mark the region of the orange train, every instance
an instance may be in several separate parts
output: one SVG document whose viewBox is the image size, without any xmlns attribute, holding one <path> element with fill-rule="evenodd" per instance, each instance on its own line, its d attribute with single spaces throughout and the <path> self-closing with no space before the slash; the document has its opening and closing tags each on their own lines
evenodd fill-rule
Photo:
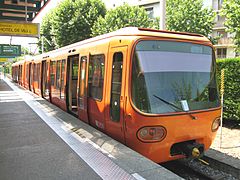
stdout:
<svg viewBox="0 0 240 180">
<path fill-rule="evenodd" d="M 22 86 L 30 90 L 66 111 L 76 116 L 81 120 L 100 130 L 150 159 L 158 163 L 186 157 L 197 157 L 210 147 L 220 123 L 220 104 L 216 81 L 216 65 L 214 51 L 212 44 L 206 37 L 197 34 L 163 31 L 132 27 L 120 29 L 120 30 L 83 41 L 15 63 L 12 67 L 12 78 Z"/>
</svg>

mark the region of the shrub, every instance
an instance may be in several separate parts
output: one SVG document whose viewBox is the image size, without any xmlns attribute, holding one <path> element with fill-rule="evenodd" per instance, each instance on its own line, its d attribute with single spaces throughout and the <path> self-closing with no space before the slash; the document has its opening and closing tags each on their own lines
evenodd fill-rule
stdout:
<svg viewBox="0 0 240 180">
<path fill-rule="evenodd" d="M 217 60 L 217 65 L 218 79 L 220 80 L 221 73 L 221 69 L 225 69 L 224 88 L 225 86 L 224 93 L 224 113 L 223 117 L 226 119 L 232 120 L 236 120 L 240 122 L 240 58 L 230 58 L 228 59 L 221 59 Z M 220 82 L 219 80 L 219 84 L 220 86 Z"/>
</svg>

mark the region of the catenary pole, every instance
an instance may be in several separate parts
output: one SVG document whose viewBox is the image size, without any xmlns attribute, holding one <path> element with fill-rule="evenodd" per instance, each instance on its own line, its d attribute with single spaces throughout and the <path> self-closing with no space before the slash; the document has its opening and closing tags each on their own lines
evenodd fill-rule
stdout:
<svg viewBox="0 0 240 180">
<path fill-rule="evenodd" d="M 160 30 L 166 30 L 165 20 L 166 14 L 166 0 L 160 0 Z"/>
<path fill-rule="evenodd" d="M 25 0 L 25 20 L 27 23 L 27 0 Z"/>
</svg>

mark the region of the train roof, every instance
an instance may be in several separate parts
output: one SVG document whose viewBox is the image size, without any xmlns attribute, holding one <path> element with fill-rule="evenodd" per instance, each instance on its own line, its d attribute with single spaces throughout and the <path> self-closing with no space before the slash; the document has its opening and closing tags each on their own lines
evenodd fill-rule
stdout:
<svg viewBox="0 0 240 180">
<path fill-rule="evenodd" d="M 36 59 L 49 57 L 49 54 L 52 54 L 57 53 L 61 51 L 72 49 L 82 45 L 97 41 L 115 37 L 118 36 L 149 36 L 156 37 L 169 38 L 176 39 L 189 40 L 196 41 L 209 42 L 209 39 L 202 35 L 198 34 L 191 33 L 185 32 L 179 32 L 167 31 L 152 29 L 145 28 L 131 27 L 125 27 L 127 28 L 122 28 L 116 31 L 105 34 L 81 41 L 58 49 L 41 54 L 36 56 Z"/>
</svg>

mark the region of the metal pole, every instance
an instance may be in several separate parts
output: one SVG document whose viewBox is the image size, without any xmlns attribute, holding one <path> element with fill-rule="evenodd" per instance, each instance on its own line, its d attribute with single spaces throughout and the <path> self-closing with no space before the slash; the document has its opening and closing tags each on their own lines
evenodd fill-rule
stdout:
<svg viewBox="0 0 240 180">
<path fill-rule="evenodd" d="M 220 89 L 221 97 L 221 118 L 220 127 L 221 125 L 220 130 L 220 150 L 222 147 L 222 133 L 223 119 L 223 107 L 224 99 L 223 101 L 224 95 L 224 69 L 222 69 L 221 72 L 221 91 Z"/>
<path fill-rule="evenodd" d="M 162 30 L 166 30 L 165 22 L 166 14 L 166 0 L 160 0 L 160 29 Z"/>
<path fill-rule="evenodd" d="M 27 0 L 25 0 L 25 20 L 27 23 Z"/>
<path fill-rule="evenodd" d="M 42 34 L 42 40 L 41 38 L 42 42 L 42 45 L 41 43 L 42 47 L 41 45 L 42 51 L 42 55 L 44 52 L 44 36 Z"/>
</svg>

